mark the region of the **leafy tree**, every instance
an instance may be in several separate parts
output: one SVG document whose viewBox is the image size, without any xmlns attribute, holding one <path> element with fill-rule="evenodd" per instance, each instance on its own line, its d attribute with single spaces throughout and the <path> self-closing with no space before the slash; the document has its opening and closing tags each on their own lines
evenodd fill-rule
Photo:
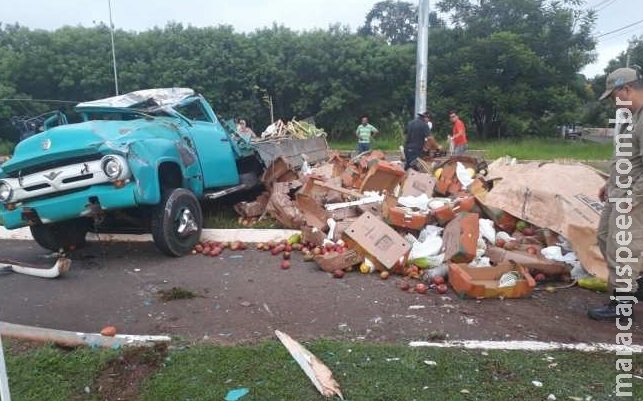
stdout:
<svg viewBox="0 0 643 401">
<path fill-rule="evenodd" d="M 575 8 L 574 1 L 552 2 L 541 0 L 489 0 L 474 3 L 468 0 L 442 0 L 436 5 L 441 12 L 449 14 L 455 28 L 450 31 L 452 48 L 445 50 L 429 88 L 439 91 L 452 103 L 452 107 L 462 109 L 462 114 L 472 122 L 476 135 L 483 139 L 487 138 L 519 135 L 526 132 L 540 133 L 555 132 L 554 125 L 567 122 L 580 111 L 586 93 L 583 81 L 578 79 L 577 72 L 591 61 L 595 44 L 590 34 L 594 19 L 593 13 Z"/>
<path fill-rule="evenodd" d="M 364 25 L 358 29 L 358 34 L 365 36 L 371 36 L 383 38 L 391 45 L 413 43 L 417 41 L 418 18 L 418 6 L 412 3 L 396 0 L 387 0 L 376 3 L 366 16 Z M 436 12 L 430 12 L 429 17 L 429 25 L 432 27 L 444 27 L 444 22 L 438 16 Z"/>
</svg>

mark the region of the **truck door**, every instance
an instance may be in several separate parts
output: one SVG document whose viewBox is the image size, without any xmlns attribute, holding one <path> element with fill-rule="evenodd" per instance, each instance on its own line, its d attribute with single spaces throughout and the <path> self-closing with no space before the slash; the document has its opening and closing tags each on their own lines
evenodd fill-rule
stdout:
<svg viewBox="0 0 643 401">
<path fill-rule="evenodd" d="M 224 129 L 217 121 L 212 122 L 210 118 L 203 110 L 200 102 L 196 101 L 175 108 L 190 121 L 190 125 L 183 134 L 185 140 L 194 142 L 191 144 L 198 156 L 203 174 L 204 189 L 207 189 L 238 185 L 240 180 L 236 164 L 236 159 L 228 136 Z"/>
</svg>

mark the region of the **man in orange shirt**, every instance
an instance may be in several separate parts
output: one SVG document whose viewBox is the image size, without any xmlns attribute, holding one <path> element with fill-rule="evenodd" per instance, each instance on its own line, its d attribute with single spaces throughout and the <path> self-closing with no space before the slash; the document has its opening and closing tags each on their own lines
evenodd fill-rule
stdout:
<svg viewBox="0 0 643 401">
<path fill-rule="evenodd" d="M 449 112 L 449 118 L 453 125 L 452 130 L 452 139 L 454 147 L 453 155 L 460 155 L 466 152 L 468 143 L 466 133 L 466 129 L 464 123 L 454 111 Z"/>
</svg>

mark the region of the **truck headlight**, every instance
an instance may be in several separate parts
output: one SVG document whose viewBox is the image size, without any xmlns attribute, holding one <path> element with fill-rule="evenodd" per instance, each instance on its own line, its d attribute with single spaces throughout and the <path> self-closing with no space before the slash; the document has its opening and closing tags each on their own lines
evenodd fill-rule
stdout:
<svg viewBox="0 0 643 401">
<path fill-rule="evenodd" d="M 129 171 L 126 160 L 119 156 L 109 155 L 102 158 L 101 163 L 101 168 L 106 176 L 111 180 L 125 179 L 129 177 Z"/>
<path fill-rule="evenodd" d="M 10 185 L 5 181 L 0 181 L 0 202 L 6 203 L 10 200 L 12 195 L 13 191 Z"/>
</svg>

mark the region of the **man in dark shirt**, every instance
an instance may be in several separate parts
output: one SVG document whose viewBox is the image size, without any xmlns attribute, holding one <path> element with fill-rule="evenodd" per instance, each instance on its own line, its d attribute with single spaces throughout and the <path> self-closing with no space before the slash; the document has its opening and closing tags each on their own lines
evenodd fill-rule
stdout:
<svg viewBox="0 0 643 401">
<path fill-rule="evenodd" d="M 407 124 L 405 131 L 404 153 L 405 157 L 405 170 L 408 170 L 414 161 L 422 154 L 424 145 L 427 137 L 430 135 L 431 130 L 428 123 L 430 118 L 428 112 L 417 114 L 417 118 Z"/>
</svg>

